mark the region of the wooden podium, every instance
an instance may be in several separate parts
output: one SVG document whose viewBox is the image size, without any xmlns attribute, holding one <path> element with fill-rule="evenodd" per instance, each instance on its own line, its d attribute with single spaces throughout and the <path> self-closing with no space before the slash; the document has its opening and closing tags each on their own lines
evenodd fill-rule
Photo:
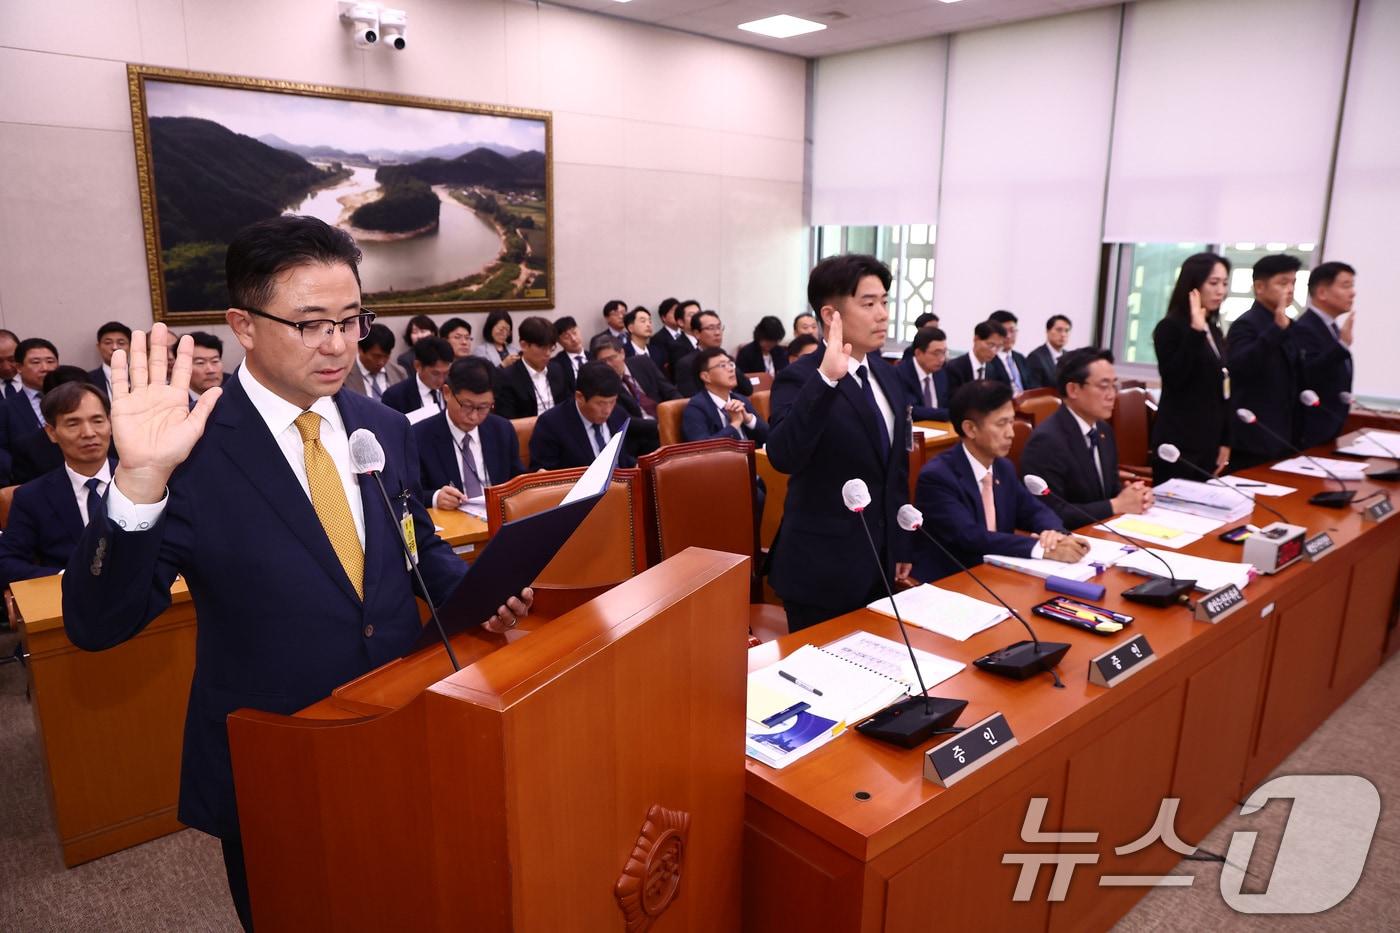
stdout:
<svg viewBox="0 0 1400 933">
<path fill-rule="evenodd" d="M 228 723 L 255 925 L 258 930 L 504 930 L 727 930 L 740 928 L 745 769 L 741 743 L 746 674 L 745 641 L 749 586 L 747 557 L 691 548 L 550 622 L 530 618 L 505 638 L 479 629 L 453 638 L 462 671 L 452 674 L 442 647 L 428 649 L 373 671 L 291 718 L 242 709 Z"/>
</svg>

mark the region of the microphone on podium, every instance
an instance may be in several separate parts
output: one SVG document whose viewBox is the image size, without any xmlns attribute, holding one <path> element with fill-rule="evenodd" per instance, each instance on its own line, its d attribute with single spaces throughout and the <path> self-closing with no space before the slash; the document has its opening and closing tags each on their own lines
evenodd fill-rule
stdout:
<svg viewBox="0 0 1400 933">
<path fill-rule="evenodd" d="M 1338 397 L 1343 404 L 1369 414 L 1390 415 L 1394 413 L 1382 412 L 1359 403 L 1351 392 L 1344 391 L 1339 393 Z M 1400 466 L 1366 474 L 1366 478 L 1377 481 L 1393 481 L 1400 480 Z M 1400 458 L 1388 447 L 1383 444 L 1375 434 L 1369 433 L 1363 435 L 1384 452 L 1389 458 L 1400 462 Z M 1300 397 L 1304 403 L 1312 407 L 1316 407 L 1321 403 L 1317 399 L 1316 393 L 1311 390 L 1305 390 Z M 1308 396 L 1314 398 L 1313 402 L 1308 402 Z"/>
<path fill-rule="evenodd" d="M 1249 499 L 1253 504 L 1270 512 L 1285 523 L 1289 523 L 1289 518 L 1273 507 L 1248 494 L 1188 460 L 1181 460 L 1179 448 L 1171 444 L 1165 443 L 1158 446 L 1156 453 L 1159 459 L 1167 463 L 1180 463 L 1205 478 L 1206 483 L 1213 483 L 1231 490 L 1244 498 Z"/>
<path fill-rule="evenodd" d="M 1095 527 L 1104 529 L 1136 550 L 1142 550 L 1157 559 L 1167 571 L 1167 578 L 1154 577 L 1123 591 L 1120 595 L 1129 600 L 1163 608 L 1187 601 L 1190 591 L 1195 586 L 1196 580 L 1177 580 L 1170 566 L 1161 555 L 1124 535 L 1105 522 L 1097 522 L 1077 505 L 1052 492 L 1047 482 L 1037 474 L 1027 474 L 1022 481 L 1031 494 L 1039 497 L 1052 496 L 1062 503 L 1078 512 L 1085 521 Z"/>
<path fill-rule="evenodd" d="M 889 597 L 893 613 L 910 658 L 923 697 L 909 697 L 879 712 L 856 726 L 857 731 L 872 738 L 907 748 L 917 746 L 935 734 L 951 734 L 962 730 L 951 727 L 966 706 L 968 701 L 929 697 L 919 664 L 898 609 L 891 586 L 868 525 L 864 512 L 871 502 L 868 487 L 862 479 L 848 480 L 841 489 L 844 507 L 858 515 L 878 569 L 881 581 Z"/>
<path fill-rule="evenodd" d="M 352 432 L 349 438 L 350 461 L 352 473 L 372 475 L 379 489 L 391 523 L 396 529 L 403 553 L 417 581 L 454 671 L 461 669 L 418 566 L 416 555 L 409 545 L 399 516 L 395 513 L 380 475 L 386 463 L 384 450 L 373 433 L 367 429 L 359 428 Z"/>
<path fill-rule="evenodd" d="M 1310 497 L 1309 502 L 1315 505 L 1334 508 L 1343 508 L 1350 504 L 1356 493 L 1346 488 L 1342 480 L 1316 460 L 1299 449 L 1277 432 L 1258 420 L 1254 412 L 1246 408 L 1238 408 L 1235 415 L 1242 423 L 1259 427 L 1290 451 L 1312 463 L 1340 486 L 1340 490 L 1319 492 Z M 1306 390 L 1314 399 L 1316 394 Z"/>
<path fill-rule="evenodd" d="M 1051 674 L 1056 687 L 1063 688 L 1063 683 L 1054 669 L 1071 647 L 1066 643 L 1041 642 L 1026 619 L 979 578 L 940 541 L 923 527 L 924 516 L 914 505 L 906 504 L 899 509 L 897 519 L 902 530 L 920 532 L 982 589 L 1019 621 L 1031 637 L 1031 641 L 1020 641 L 976 660 L 973 665 L 990 673 L 1018 680 L 1024 680 L 1046 670 Z"/>
</svg>

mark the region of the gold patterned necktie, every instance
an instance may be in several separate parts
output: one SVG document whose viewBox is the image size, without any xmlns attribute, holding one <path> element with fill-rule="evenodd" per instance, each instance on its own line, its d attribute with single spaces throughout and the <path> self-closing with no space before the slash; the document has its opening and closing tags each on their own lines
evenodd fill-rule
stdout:
<svg viewBox="0 0 1400 933">
<path fill-rule="evenodd" d="M 364 556 L 342 480 L 337 468 L 319 438 L 321 415 L 307 410 L 296 418 L 295 423 L 304 444 L 305 468 L 313 506 L 335 552 L 357 594 L 363 599 Z"/>
</svg>

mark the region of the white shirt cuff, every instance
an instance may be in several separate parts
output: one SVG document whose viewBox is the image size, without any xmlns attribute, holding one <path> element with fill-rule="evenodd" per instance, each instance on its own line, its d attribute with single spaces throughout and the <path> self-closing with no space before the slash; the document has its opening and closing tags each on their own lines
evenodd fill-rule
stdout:
<svg viewBox="0 0 1400 933">
<path fill-rule="evenodd" d="M 154 526 L 163 513 L 169 500 L 168 489 L 159 502 L 151 504 L 136 504 L 122 493 L 117 483 L 111 482 L 107 492 L 107 513 L 109 519 L 124 530 L 133 532 L 147 530 Z"/>
<path fill-rule="evenodd" d="M 756 414 L 750 414 L 745 417 L 744 425 L 746 428 L 751 430 L 755 428 L 757 419 Z"/>
<path fill-rule="evenodd" d="M 818 369 L 818 375 L 827 386 L 833 388 L 837 387 L 837 383 L 826 376 L 825 373 Z"/>
<path fill-rule="evenodd" d="M 1037 560 L 1044 558 L 1044 548 L 1038 541 L 1033 547 L 1030 557 Z"/>
<path fill-rule="evenodd" d="M 441 493 L 441 488 L 439 490 L 433 493 L 430 504 L 430 508 L 438 508 L 438 498 Z"/>
</svg>

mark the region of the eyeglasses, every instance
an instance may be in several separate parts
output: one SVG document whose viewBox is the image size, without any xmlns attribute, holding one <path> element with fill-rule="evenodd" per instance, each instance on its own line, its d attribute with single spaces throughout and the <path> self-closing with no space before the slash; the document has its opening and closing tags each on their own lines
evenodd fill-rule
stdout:
<svg viewBox="0 0 1400 933">
<path fill-rule="evenodd" d="M 723 332 L 725 327 L 721 324 L 718 323 L 714 324 L 706 324 L 701 327 L 701 331 L 714 332 Z"/>
<path fill-rule="evenodd" d="M 707 368 L 707 371 L 712 371 L 717 369 L 732 370 L 736 368 L 736 365 L 734 361 L 726 359 L 717 362 Z"/>
<path fill-rule="evenodd" d="M 491 412 L 494 408 L 494 403 L 486 403 L 474 404 L 465 402 L 459 397 L 453 394 L 453 398 L 456 403 L 463 411 L 479 415 L 485 415 Z"/>
<path fill-rule="evenodd" d="M 1084 381 L 1079 385 L 1093 389 L 1101 393 L 1107 394 L 1116 392 L 1117 388 L 1116 381 L 1109 379 L 1105 379 L 1097 382 Z"/>
<path fill-rule="evenodd" d="M 309 349 L 317 349 L 330 339 L 338 329 L 341 335 L 358 343 L 368 335 L 371 323 L 376 319 L 376 313 L 369 309 L 364 309 L 359 313 L 338 321 L 327 319 L 316 319 L 298 322 L 285 319 L 252 307 L 240 309 L 253 315 L 261 317 L 295 328 L 299 333 L 304 346 Z"/>
</svg>

